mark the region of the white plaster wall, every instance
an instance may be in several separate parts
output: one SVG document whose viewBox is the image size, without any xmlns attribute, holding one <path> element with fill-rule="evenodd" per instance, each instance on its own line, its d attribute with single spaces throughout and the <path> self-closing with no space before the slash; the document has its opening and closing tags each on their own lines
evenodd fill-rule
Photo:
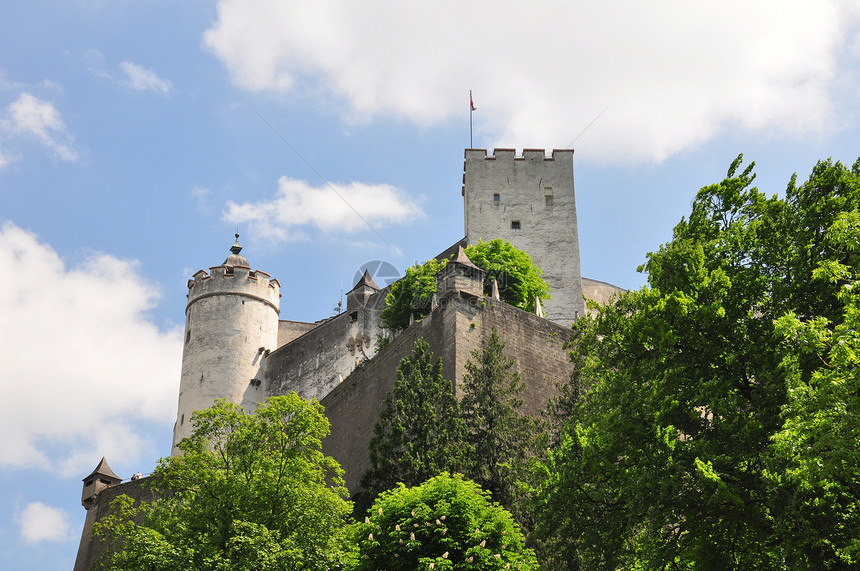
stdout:
<svg viewBox="0 0 860 571">
<path fill-rule="evenodd" d="M 542 269 L 544 278 L 550 286 L 552 299 L 543 304 L 546 318 L 566 327 L 584 313 L 573 169 L 573 150 L 554 150 L 548 159 L 544 150 L 525 149 L 521 157 L 516 157 L 514 149 L 496 149 L 491 156 L 484 150 L 468 149 L 465 154 L 463 195 L 464 201 L 466 240 L 469 245 L 498 238 L 506 240 L 529 254 L 536 265 Z M 511 224 L 519 220 L 520 230 L 512 229 Z M 494 200 L 494 193 L 499 195 L 498 201 Z"/>
<path fill-rule="evenodd" d="M 186 312 L 185 338 L 177 418 L 174 434 L 174 445 L 192 432 L 191 416 L 193 412 L 211 406 L 216 398 L 225 398 L 251 410 L 266 397 L 266 386 L 263 380 L 267 351 L 275 350 L 277 344 L 279 288 L 276 281 L 270 282 L 267 275 L 258 272 L 256 279 L 245 269 L 237 267 L 233 276 L 225 276 L 223 267 L 211 268 L 212 276 L 206 276 L 200 271 L 190 283 L 189 300 Z M 255 379 L 260 379 L 259 386 L 251 381 Z"/>
<path fill-rule="evenodd" d="M 269 382 L 268 394 L 279 395 L 294 391 L 303 398 L 314 398 L 321 399 L 342 382 L 355 368 L 374 356 L 376 351 L 376 337 L 382 330 L 378 327 L 379 316 L 387 289 L 372 295 L 365 305 L 352 306 L 352 310 L 322 322 L 318 326 L 273 352 L 267 360 L 266 377 Z"/>
</svg>

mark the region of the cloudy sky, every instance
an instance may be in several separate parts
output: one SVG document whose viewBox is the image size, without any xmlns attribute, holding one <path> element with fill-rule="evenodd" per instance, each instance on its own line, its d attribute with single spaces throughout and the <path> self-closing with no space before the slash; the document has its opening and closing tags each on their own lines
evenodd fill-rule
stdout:
<svg viewBox="0 0 860 571">
<path fill-rule="evenodd" d="M 699 187 L 720 180 L 738 152 L 757 162 L 759 188 L 778 194 L 795 171 L 803 179 L 821 157 L 852 163 L 860 156 L 860 9 L 856 1 L 765 1 L 448 2 L 425 3 L 258 0 L 33 0 L 6 3 L 0 13 L 0 311 L 4 326 L 0 331 L 0 557 L 9 569 L 70 569 L 85 514 L 79 503 L 81 482 L 104 454 L 119 476 L 148 471 L 169 449 L 177 397 L 186 281 L 195 271 L 222 263 L 238 227 L 251 265 L 277 277 L 283 286 L 281 318 L 312 321 L 328 316 L 362 264 L 383 259 L 400 269 L 434 255 L 463 236 L 461 185 L 464 148 L 470 146 L 469 91 L 474 92 L 474 147 L 575 148 L 576 185 L 583 274 L 631 289 L 644 284 L 636 267 L 667 238 Z"/>
</svg>

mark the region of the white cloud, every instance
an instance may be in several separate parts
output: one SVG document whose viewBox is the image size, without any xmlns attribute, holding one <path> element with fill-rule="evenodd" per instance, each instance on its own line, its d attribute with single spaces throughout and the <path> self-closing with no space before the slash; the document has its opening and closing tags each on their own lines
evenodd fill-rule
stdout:
<svg viewBox="0 0 860 571">
<path fill-rule="evenodd" d="M 251 90 L 295 91 L 311 96 L 322 90 L 346 101 L 348 120 L 364 120 L 386 113 L 426 125 L 449 119 L 466 120 L 468 89 L 475 90 L 475 134 L 499 146 L 565 147 L 604 108 L 606 112 L 576 143 L 592 156 L 615 161 L 658 160 L 701 143 L 730 128 L 798 136 L 837 127 L 831 89 L 837 73 L 837 56 L 858 26 L 857 11 L 846 0 L 828 0 L 812 3 L 803 0 L 695 2 L 590 2 L 583 0 L 526 4 L 519 0 L 502 0 L 489 4 L 445 0 L 429 3 L 362 2 L 255 0 L 220 0 L 217 20 L 204 36 L 204 44 L 226 64 L 236 84 Z"/>
<path fill-rule="evenodd" d="M 68 538 L 71 528 L 68 515 L 64 510 L 52 507 L 40 502 L 32 502 L 26 506 L 18 516 L 22 538 L 28 543 L 37 543 L 43 541 L 62 541 Z"/>
<path fill-rule="evenodd" d="M 150 90 L 163 95 L 169 94 L 172 90 L 172 84 L 168 81 L 160 78 L 155 71 L 140 66 L 128 61 L 120 63 L 120 68 L 125 77 L 124 84 L 133 89 L 143 91 Z"/>
<path fill-rule="evenodd" d="M 6 77 L 4 70 L 0 69 L 0 91 L 15 90 L 23 89 L 24 85 L 23 84 L 16 82 L 9 81 Z"/>
<path fill-rule="evenodd" d="M 0 119 L 0 136 L 7 138 L 23 137 L 32 136 L 53 152 L 57 158 L 67 161 L 77 161 L 78 153 L 73 146 L 73 138 L 68 132 L 59 112 L 52 103 L 41 100 L 27 92 L 22 92 L 16 101 L 8 105 L 4 114 Z"/>
<path fill-rule="evenodd" d="M 422 215 L 420 208 L 406 197 L 404 193 L 389 185 L 372 185 L 356 182 L 345 184 L 336 183 L 319 187 L 314 187 L 305 182 L 281 176 L 276 197 L 272 200 L 239 204 L 228 202 L 223 219 L 233 223 L 250 223 L 253 233 L 277 241 L 301 239 L 306 237 L 305 228 L 312 226 L 326 232 L 337 232 L 350 233 L 388 223 L 402 223 Z"/>
<path fill-rule="evenodd" d="M 196 185 L 192 187 L 191 196 L 196 200 L 198 208 L 201 212 L 207 214 L 211 213 L 212 209 L 210 201 L 211 194 L 211 190 L 205 187 Z"/>
<path fill-rule="evenodd" d="M 173 91 L 173 85 L 169 80 L 163 79 L 153 70 L 129 61 L 124 61 L 118 65 L 119 72 L 111 72 L 106 69 L 104 54 L 96 48 L 90 48 L 83 54 L 82 58 L 86 65 L 88 71 L 96 77 L 106 79 L 115 84 L 139 91 L 152 91 L 162 95 L 167 95 Z"/>
<path fill-rule="evenodd" d="M 176 388 L 180 373 L 181 333 L 177 331 L 161 332 L 146 316 L 158 297 L 155 287 L 136 271 L 135 263 L 96 253 L 78 267 L 68 268 L 51 247 L 9 221 L 0 228 L 0 265 L 8 271 L 0 284 L 0 312 L 5 324 L 0 330 L 0 360 L 3 364 L 0 386 L 3 396 L 0 402 L 0 466 L 50 469 L 64 475 L 78 475 L 91 469 L 102 454 L 115 463 L 135 461 L 142 452 L 150 452 L 154 444 L 141 436 L 134 424 L 142 421 L 169 422 L 175 414 Z"/>
</svg>

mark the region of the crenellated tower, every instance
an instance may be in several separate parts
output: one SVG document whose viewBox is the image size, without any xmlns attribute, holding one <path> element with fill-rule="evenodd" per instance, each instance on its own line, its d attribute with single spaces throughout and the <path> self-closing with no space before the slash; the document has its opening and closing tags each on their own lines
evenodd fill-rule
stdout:
<svg viewBox="0 0 860 571">
<path fill-rule="evenodd" d="M 543 278 L 548 282 L 552 299 L 543 303 L 546 318 L 566 327 L 584 313 L 573 169 L 573 150 L 553 150 L 549 157 L 543 149 L 526 149 L 518 156 L 514 149 L 495 149 L 491 155 L 485 149 L 467 149 L 465 153 L 463 187 L 466 242 L 470 245 L 498 238 L 503 239 L 529 254 L 533 261 L 543 272 Z"/>
<path fill-rule="evenodd" d="M 177 416 L 173 440 L 173 454 L 178 453 L 174 445 L 192 433 L 191 416 L 194 411 L 210 407 L 216 398 L 224 398 L 251 410 L 268 395 L 264 379 L 266 356 L 277 347 L 280 284 L 267 273 L 251 270 L 248 260 L 242 256 L 237 233 L 236 240 L 227 259 L 220 266 L 198 271 L 188 283 L 184 345 Z"/>
</svg>

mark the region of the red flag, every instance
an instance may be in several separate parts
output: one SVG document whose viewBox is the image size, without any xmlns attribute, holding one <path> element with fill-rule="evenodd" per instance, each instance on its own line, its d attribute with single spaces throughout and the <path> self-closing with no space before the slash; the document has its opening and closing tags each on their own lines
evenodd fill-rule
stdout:
<svg viewBox="0 0 860 571">
<path fill-rule="evenodd" d="M 474 104 L 471 91 L 470 92 L 470 103 L 471 111 L 472 111 L 476 110 L 476 106 Z"/>
</svg>

